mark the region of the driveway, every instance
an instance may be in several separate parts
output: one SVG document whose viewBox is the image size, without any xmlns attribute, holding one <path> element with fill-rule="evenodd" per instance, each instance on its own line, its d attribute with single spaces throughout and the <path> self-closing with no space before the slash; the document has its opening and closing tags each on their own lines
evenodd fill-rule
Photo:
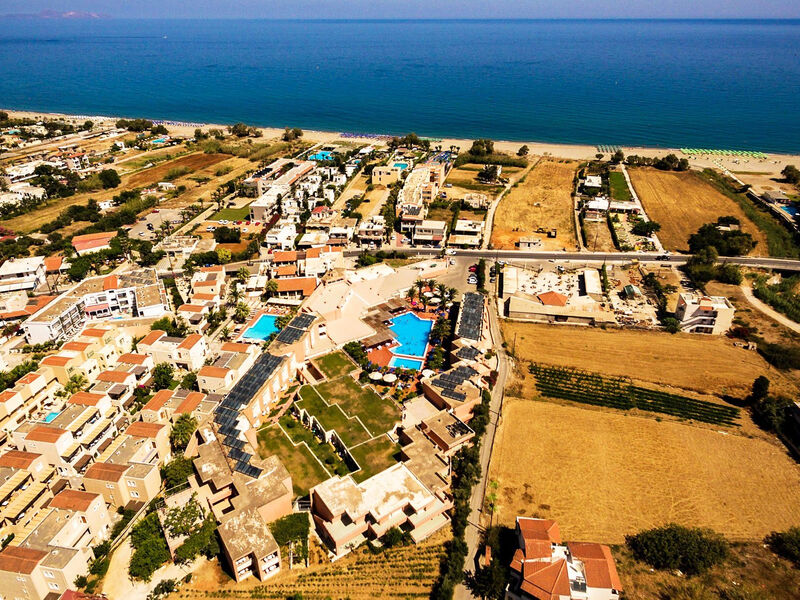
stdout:
<svg viewBox="0 0 800 600">
<path fill-rule="evenodd" d="M 783 325 L 800 334 L 800 324 L 790 319 L 772 308 L 754 296 L 752 288 L 746 285 L 741 285 L 741 289 L 744 295 L 747 299 L 756 309 Z"/>
</svg>

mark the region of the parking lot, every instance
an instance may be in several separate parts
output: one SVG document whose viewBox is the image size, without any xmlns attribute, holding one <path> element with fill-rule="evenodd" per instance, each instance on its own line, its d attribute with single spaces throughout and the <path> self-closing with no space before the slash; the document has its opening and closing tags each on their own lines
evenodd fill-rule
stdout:
<svg viewBox="0 0 800 600">
<path fill-rule="evenodd" d="M 155 232 L 159 232 L 162 223 L 170 223 L 174 227 L 178 225 L 182 222 L 181 209 L 155 209 L 137 221 L 131 228 L 128 235 L 132 238 L 147 240 L 153 240 L 155 236 Z M 152 230 L 148 228 L 148 224 L 152 226 Z"/>
</svg>

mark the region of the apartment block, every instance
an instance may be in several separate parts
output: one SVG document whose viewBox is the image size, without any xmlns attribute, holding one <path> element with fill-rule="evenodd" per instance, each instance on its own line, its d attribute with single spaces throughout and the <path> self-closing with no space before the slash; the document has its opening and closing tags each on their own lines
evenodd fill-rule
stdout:
<svg viewBox="0 0 800 600">
<path fill-rule="evenodd" d="M 678 300 L 675 315 L 679 322 L 681 330 L 686 332 L 716 335 L 721 335 L 729 330 L 733 321 L 735 309 L 727 298 L 718 296 L 709 296 L 687 293 L 680 293 Z"/>
</svg>

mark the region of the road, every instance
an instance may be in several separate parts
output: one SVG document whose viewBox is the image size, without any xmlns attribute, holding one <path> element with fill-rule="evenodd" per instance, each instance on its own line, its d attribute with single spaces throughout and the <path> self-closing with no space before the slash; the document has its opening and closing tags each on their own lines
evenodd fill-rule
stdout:
<svg viewBox="0 0 800 600">
<path fill-rule="evenodd" d="M 771 307 L 764 303 L 754 296 L 752 288 L 748 285 L 740 285 L 743 294 L 751 305 L 764 314 L 785 326 L 798 333 L 800 333 L 800 324 L 792 320 L 771 308 Z"/>
<path fill-rule="evenodd" d="M 508 374 L 508 359 L 502 344 L 502 339 L 496 307 L 490 304 L 487 311 L 489 318 L 489 326 L 494 348 L 496 352 L 498 377 L 493 390 L 490 408 L 490 418 L 482 442 L 480 456 L 481 474 L 480 479 L 474 487 L 470 500 L 470 517 L 465 533 L 465 537 L 468 548 L 467 560 L 465 564 L 465 570 L 474 571 L 477 566 L 477 555 L 479 550 L 483 529 L 480 525 L 480 521 L 487 484 L 489 467 L 497 429 L 502 410 L 505 386 Z M 468 600 L 472 598 L 471 593 L 460 583 L 456 588 L 454 596 L 455 600 Z"/>
</svg>

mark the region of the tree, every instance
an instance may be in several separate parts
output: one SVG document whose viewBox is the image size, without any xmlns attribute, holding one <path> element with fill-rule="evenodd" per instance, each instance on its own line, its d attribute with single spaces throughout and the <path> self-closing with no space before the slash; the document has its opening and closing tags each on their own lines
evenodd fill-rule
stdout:
<svg viewBox="0 0 800 600">
<path fill-rule="evenodd" d="M 266 284 L 264 290 L 264 294 L 268 299 L 273 297 L 277 293 L 278 289 L 278 282 L 274 279 L 270 279 Z"/>
<path fill-rule="evenodd" d="M 483 156 L 490 155 L 494 153 L 494 142 L 489 139 L 476 139 L 473 143 L 468 153 L 473 156 Z"/>
<path fill-rule="evenodd" d="M 73 374 L 68 381 L 64 386 L 64 390 L 67 394 L 71 395 L 78 392 L 83 390 L 89 383 L 85 376 L 81 374 Z"/>
<path fill-rule="evenodd" d="M 83 125 L 83 129 L 87 131 L 91 130 L 92 129 L 94 125 L 93 121 L 89 120 L 86 120 Z"/>
<path fill-rule="evenodd" d="M 765 541 L 772 551 L 781 556 L 793 562 L 795 566 L 800 567 L 800 527 L 792 527 L 784 532 L 772 532 L 766 537 Z"/>
<path fill-rule="evenodd" d="M 246 283 L 250 276 L 250 272 L 247 268 L 243 266 L 237 270 L 236 277 L 237 281 L 243 284 Z"/>
<path fill-rule="evenodd" d="M 220 264 L 227 264 L 231 259 L 231 253 L 229 249 L 223 248 L 217 248 L 216 253 Z"/>
<path fill-rule="evenodd" d="M 245 124 L 240 122 L 228 127 L 228 131 L 232 134 L 238 137 L 247 137 L 250 133 L 250 128 Z"/>
<path fill-rule="evenodd" d="M 154 368 L 152 373 L 153 385 L 156 391 L 169 388 L 173 382 L 174 367 L 168 363 L 158 363 Z"/>
<path fill-rule="evenodd" d="M 417 291 L 415 287 L 411 286 L 407 291 L 406 296 L 408 300 L 412 302 L 416 299 L 417 295 Z"/>
<path fill-rule="evenodd" d="M 236 304 L 233 320 L 238 323 L 244 323 L 248 319 L 250 312 L 250 307 L 246 304 L 242 302 Z"/>
<path fill-rule="evenodd" d="M 611 162 L 615 164 L 619 164 L 623 162 L 625 157 L 623 152 L 621 149 L 617 149 L 611 157 Z"/>
<path fill-rule="evenodd" d="M 756 401 L 752 406 L 753 418 L 756 423 L 765 430 L 775 432 L 781 432 L 787 417 L 787 412 L 794 402 L 790 399 L 782 396 L 773 396 L 767 395 Z"/>
<path fill-rule="evenodd" d="M 116 170 L 112 169 L 104 169 L 99 172 L 98 176 L 103 188 L 106 189 L 115 188 L 119 186 L 122 180 Z"/>
<path fill-rule="evenodd" d="M 181 453 L 168 463 L 164 467 L 162 471 L 162 478 L 164 479 L 166 490 L 182 484 L 186 482 L 190 476 L 194 473 L 193 463 L 191 459 L 184 457 Z"/>
<path fill-rule="evenodd" d="M 492 165 L 486 164 L 482 170 L 478 172 L 477 177 L 480 181 L 485 182 L 493 182 L 497 180 L 498 176 L 498 165 Z"/>
<path fill-rule="evenodd" d="M 763 399 L 768 395 L 769 391 L 770 382 L 768 378 L 762 375 L 754 380 L 752 387 L 750 398 L 753 401 L 757 401 Z"/>
<path fill-rule="evenodd" d="M 631 230 L 633 234 L 645 237 L 649 237 L 661 229 L 660 224 L 654 221 L 646 221 L 640 218 L 636 221 Z"/>
<path fill-rule="evenodd" d="M 505 569 L 498 559 L 493 559 L 489 565 L 484 567 L 478 567 L 474 573 L 467 571 L 465 574 L 464 584 L 473 596 L 477 596 L 483 599 L 492 599 L 503 598 L 507 580 Z"/>
<path fill-rule="evenodd" d="M 781 173 L 787 182 L 795 184 L 795 185 L 800 184 L 800 170 L 796 166 L 792 165 L 788 165 L 784 167 Z"/>
<path fill-rule="evenodd" d="M 518 156 L 523 157 L 527 156 L 529 153 L 529 147 L 526 145 L 522 145 L 519 149 L 517 153 Z"/>
<path fill-rule="evenodd" d="M 197 376 L 194 372 L 190 372 L 183 377 L 179 386 L 184 389 L 198 391 L 197 380 Z"/>
<path fill-rule="evenodd" d="M 170 433 L 170 442 L 173 450 L 181 452 L 185 450 L 190 441 L 193 434 L 197 428 L 197 420 L 188 413 L 184 413 L 175 422 Z"/>
<path fill-rule="evenodd" d="M 728 555 L 728 544 L 722 537 L 712 531 L 696 528 L 689 528 L 674 524 L 643 531 L 637 534 L 626 536 L 626 542 L 636 558 L 657 569 L 679 570 L 688 575 L 703 573 L 713 566 L 724 561 Z"/>
<path fill-rule="evenodd" d="M 217 243 L 239 243 L 241 239 L 241 234 L 239 229 L 235 227 L 231 228 L 226 226 L 223 226 L 216 229 L 213 233 L 214 238 Z"/>
</svg>

